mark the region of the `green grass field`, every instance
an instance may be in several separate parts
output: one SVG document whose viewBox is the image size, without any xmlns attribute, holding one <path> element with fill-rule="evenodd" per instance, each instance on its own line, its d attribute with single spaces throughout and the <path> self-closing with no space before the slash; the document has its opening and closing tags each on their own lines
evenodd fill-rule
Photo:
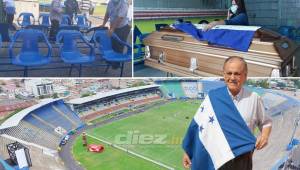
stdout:
<svg viewBox="0 0 300 170">
<path fill-rule="evenodd" d="M 188 126 L 195 113 L 199 106 L 200 101 L 176 101 L 157 107 L 155 107 L 140 114 L 131 116 L 127 118 L 117 121 L 111 123 L 87 132 L 90 135 L 100 138 L 118 145 L 129 150 L 177 169 L 182 169 L 181 163 L 183 151 L 181 148 L 181 143 Z M 140 158 L 134 157 L 125 152 L 106 146 L 106 150 L 98 156 L 94 154 L 86 152 L 81 146 L 81 139 L 78 138 L 73 148 L 73 153 L 76 159 L 85 167 L 89 170 L 96 170 L 98 166 L 105 170 L 109 168 L 126 170 L 135 169 L 130 167 L 139 166 L 137 169 L 149 169 L 149 170 L 161 168 L 150 162 L 146 162 Z M 91 166 L 91 161 L 98 165 Z M 123 160 L 129 160 L 123 165 Z M 101 157 L 105 157 L 105 160 L 102 161 Z M 96 142 L 98 141 L 89 141 L 89 143 Z"/>
<path fill-rule="evenodd" d="M 142 159 L 136 157 L 108 145 L 106 145 L 92 138 L 87 138 L 88 142 L 91 143 L 97 144 L 101 144 L 103 145 L 105 149 L 103 153 L 94 153 L 88 152 L 85 150 L 87 149 L 82 146 L 82 142 L 81 138 L 77 138 L 73 147 L 73 148 L 72 152 L 76 160 L 79 160 L 82 165 L 88 170 L 100 170 L 98 169 L 105 170 L 131 170 L 135 169 L 156 170 L 162 169 L 160 167 L 152 163 Z"/>
</svg>

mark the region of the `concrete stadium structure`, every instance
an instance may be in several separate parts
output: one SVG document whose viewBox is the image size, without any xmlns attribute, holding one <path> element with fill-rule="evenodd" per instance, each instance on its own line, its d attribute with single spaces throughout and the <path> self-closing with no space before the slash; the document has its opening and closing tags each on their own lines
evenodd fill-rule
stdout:
<svg viewBox="0 0 300 170">
<path fill-rule="evenodd" d="M 284 25 L 293 26 L 297 28 L 300 26 L 300 15 L 297 14 L 300 8 L 300 1 L 290 0 L 263 0 L 257 1 L 249 0 L 245 0 L 245 3 L 249 19 L 250 25 L 257 25 L 276 30 L 279 26 Z M 225 0 L 211 0 L 213 1 L 205 0 L 202 1 L 198 0 L 191 0 L 185 1 L 175 0 L 157 0 L 153 1 L 139 0 L 135 0 L 134 12 L 154 10 L 167 11 L 180 11 L 199 10 L 197 11 L 206 10 L 212 10 L 212 11 L 217 9 L 222 10 L 226 10 L 231 6 L 231 1 Z"/>
</svg>

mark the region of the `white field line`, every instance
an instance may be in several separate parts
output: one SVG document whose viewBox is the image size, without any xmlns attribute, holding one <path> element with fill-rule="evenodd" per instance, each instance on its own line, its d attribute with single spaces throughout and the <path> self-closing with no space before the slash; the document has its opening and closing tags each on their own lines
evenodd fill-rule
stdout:
<svg viewBox="0 0 300 170">
<path fill-rule="evenodd" d="M 88 134 L 85 134 L 88 136 L 95 139 L 100 141 L 106 144 L 118 149 L 131 154 L 135 156 L 151 162 L 165 168 L 169 170 L 173 170 L 175 169 L 162 163 L 151 159 L 139 154 L 129 150 L 121 147 L 112 143 L 96 137 Z"/>
</svg>

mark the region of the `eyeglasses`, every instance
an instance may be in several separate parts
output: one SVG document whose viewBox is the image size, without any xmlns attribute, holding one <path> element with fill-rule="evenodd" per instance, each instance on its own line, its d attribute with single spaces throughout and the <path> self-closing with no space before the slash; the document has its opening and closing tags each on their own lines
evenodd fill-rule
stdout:
<svg viewBox="0 0 300 170">
<path fill-rule="evenodd" d="M 241 77 L 242 73 L 238 72 L 224 72 L 225 76 L 230 77 L 233 75 L 235 77 L 239 77 L 237 78 Z"/>
</svg>

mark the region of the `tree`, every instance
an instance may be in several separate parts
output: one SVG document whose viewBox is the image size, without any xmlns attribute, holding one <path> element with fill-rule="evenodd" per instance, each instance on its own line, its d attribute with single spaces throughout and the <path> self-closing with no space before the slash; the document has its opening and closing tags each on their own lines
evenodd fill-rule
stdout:
<svg viewBox="0 0 300 170">
<path fill-rule="evenodd" d="M 54 99 L 59 97 L 57 93 L 55 93 L 52 95 L 52 99 L 53 97 Z"/>
</svg>

